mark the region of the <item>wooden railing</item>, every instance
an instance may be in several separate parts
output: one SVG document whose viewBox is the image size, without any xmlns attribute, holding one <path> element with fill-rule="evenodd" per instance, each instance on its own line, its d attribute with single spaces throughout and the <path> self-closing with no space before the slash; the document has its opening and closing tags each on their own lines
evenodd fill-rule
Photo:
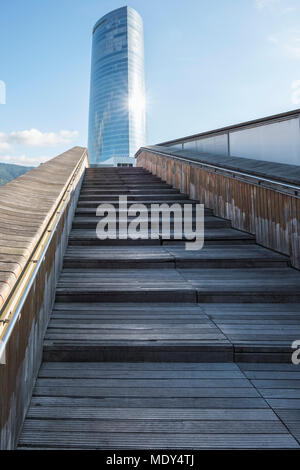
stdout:
<svg viewBox="0 0 300 470">
<path fill-rule="evenodd" d="M 43 338 L 48 322 L 54 300 L 56 283 L 62 267 L 62 262 L 84 172 L 88 164 L 87 149 L 79 147 L 75 147 L 0 188 L 0 312 L 0 449 L 11 449 L 15 447 L 32 393 L 33 388 L 42 357 Z"/>
<path fill-rule="evenodd" d="M 232 226 L 237 229 L 251 233 L 256 236 L 257 243 L 289 256 L 291 265 L 300 270 L 300 167 L 262 162 L 256 163 L 247 159 L 200 154 L 196 155 L 162 146 L 142 147 L 136 154 L 137 166 L 142 166 L 191 197 L 213 210 L 215 215 L 231 220 Z"/>
</svg>

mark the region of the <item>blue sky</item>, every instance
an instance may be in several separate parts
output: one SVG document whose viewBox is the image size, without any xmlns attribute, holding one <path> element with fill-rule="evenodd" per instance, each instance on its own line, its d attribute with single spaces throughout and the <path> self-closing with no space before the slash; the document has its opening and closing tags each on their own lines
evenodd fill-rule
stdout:
<svg viewBox="0 0 300 470">
<path fill-rule="evenodd" d="M 293 109 L 300 107 L 300 1 L 296 0 L 132 0 L 129 4 L 143 16 L 145 35 L 145 57 L 147 96 L 147 123 L 149 144 Z M 30 165 L 47 160 L 73 146 L 87 144 L 90 63 L 92 27 L 99 18 L 108 12 L 127 3 L 116 0 L 8 0 L 1 2 L 0 17 L 0 100 L 4 81 L 6 85 L 6 104 L 0 104 L 0 161 Z"/>
</svg>

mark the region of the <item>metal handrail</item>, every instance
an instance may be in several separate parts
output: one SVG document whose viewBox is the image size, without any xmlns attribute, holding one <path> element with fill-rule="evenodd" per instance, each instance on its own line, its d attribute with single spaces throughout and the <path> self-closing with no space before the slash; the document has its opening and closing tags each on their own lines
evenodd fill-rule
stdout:
<svg viewBox="0 0 300 470">
<path fill-rule="evenodd" d="M 177 151 L 157 150 L 150 147 L 141 147 L 134 156 L 136 157 L 143 151 L 159 155 L 191 164 L 201 167 L 206 167 L 211 169 L 215 172 L 220 171 L 225 171 L 231 175 L 231 177 L 236 179 L 239 178 L 244 181 L 250 179 L 252 183 L 259 186 L 263 186 L 261 182 L 265 183 L 268 188 L 271 184 L 274 190 L 282 193 L 291 195 L 291 192 L 293 192 L 293 196 L 300 197 L 300 186 L 274 179 L 252 174 L 238 170 L 234 170 L 230 168 L 223 166 L 219 166 L 200 161 L 192 158 L 179 156 L 173 153 Z M 286 188 L 292 191 L 285 191 Z"/>
<path fill-rule="evenodd" d="M 80 171 L 87 156 L 87 149 L 83 154 L 71 175 L 64 191 L 44 231 L 36 245 L 28 262 L 23 269 L 14 286 L 9 296 L 6 300 L 0 312 L 0 321 L 3 325 L 3 329 L 0 336 L 0 361 L 5 351 L 7 342 L 10 337 L 21 312 L 23 305 L 34 282 L 40 267 L 63 214 L 65 208 L 69 201 L 73 188 L 77 186 L 79 178 L 81 175 Z"/>
<path fill-rule="evenodd" d="M 161 146 L 167 146 L 171 144 L 179 144 L 216 135 L 225 134 L 247 128 L 251 128 L 282 121 L 292 119 L 300 115 L 300 109 L 296 109 L 291 111 L 283 113 L 273 115 L 232 125 L 220 128 L 191 135 L 180 138 L 174 139 L 160 143 L 155 144 Z"/>
</svg>

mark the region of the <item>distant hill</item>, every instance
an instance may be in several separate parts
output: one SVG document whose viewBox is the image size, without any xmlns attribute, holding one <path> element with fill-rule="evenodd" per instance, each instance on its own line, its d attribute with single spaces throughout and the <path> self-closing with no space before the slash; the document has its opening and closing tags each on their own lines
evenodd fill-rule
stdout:
<svg viewBox="0 0 300 470">
<path fill-rule="evenodd" d="M 12 180 L 34 168 L 34 167 L 23 166 L 19 165 L 13 164 L 0 163 L 0 186 Z"/>
</svg>

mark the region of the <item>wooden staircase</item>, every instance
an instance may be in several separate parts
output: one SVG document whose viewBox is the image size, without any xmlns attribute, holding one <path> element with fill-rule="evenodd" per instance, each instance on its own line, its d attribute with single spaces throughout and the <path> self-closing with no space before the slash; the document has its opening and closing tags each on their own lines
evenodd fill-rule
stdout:
<svg viewBox="0 0 300 470">
<path fill-rule="evenodd" d="M 291 363 L 291 342 L 300 337 L 300 273 L 290 267 L 286 257 L 257 245 L 252 235 L 232 229 L 229 221 L 215 217 L 209 209 L 205 209 L 205 245 L 201 251 L 186 251 L 185 240 L 165 240 L 160 231 L 158 239 L 126 240 L 99 240 L 96 234 L 96 208 L 102 203 L 117 204 L 119 195 L 127 196 L 128 204 L 175 203 L 182 205 L 189 202 L 185 196 L 142 168 L 91 168 L 86 171 L 60 280 L 57 287 L 56 300 L 44 342 L 44 358 L 20 439 L 19 448 L 127 449 L 135 448 L 298 448 L 300 436 L 290 414 L 284 415 L 281 410 L 295 410 L 296 421 L 300 422 L 300 372 Z M 280 389 L 275 379 L 255 381 L 255 372 L 269 376 L 268 372 L 289 375 Z"/>
</svg>

